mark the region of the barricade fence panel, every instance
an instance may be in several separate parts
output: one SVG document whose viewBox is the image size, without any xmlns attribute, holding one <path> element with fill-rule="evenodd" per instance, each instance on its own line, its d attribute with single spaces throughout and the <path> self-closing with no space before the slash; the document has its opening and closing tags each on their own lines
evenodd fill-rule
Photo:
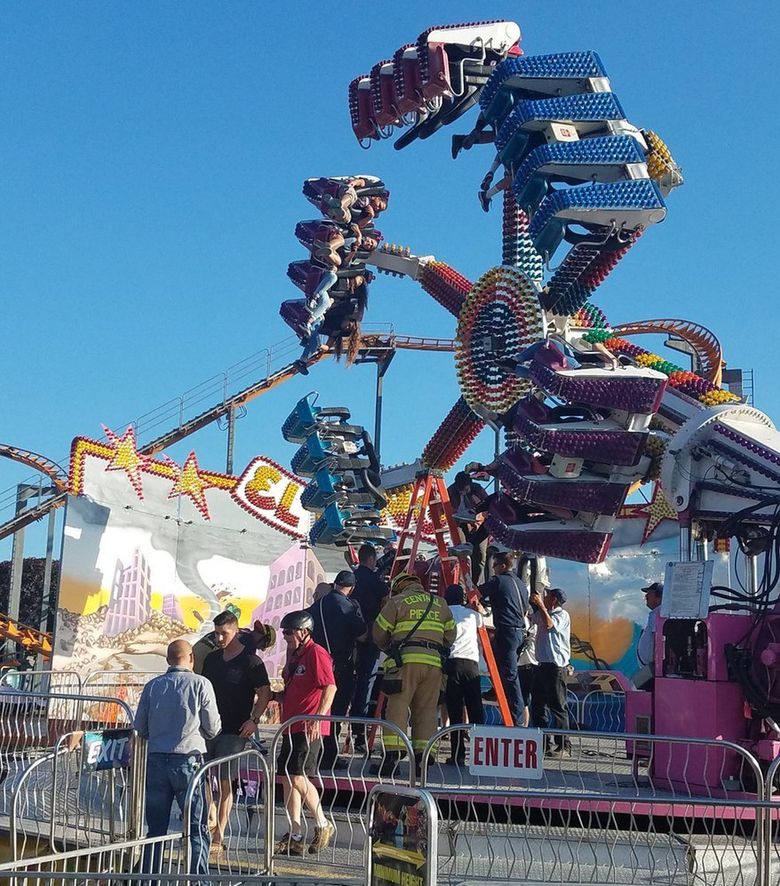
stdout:
<svg viewBox="0 0 780 886">
<path fill-rule="evenodd" d="M 478 760 L 495 759 L 497 776 L 471 775 L 468 766 L 448 765 L 455 732 L 465 738 L 473 729 L 467 725 L 443 729 L 429 741 L 423 763 L 423 786 L 434 794 L 439 804 L 442 833 L 439 842 L 448 847 L 444 882 L 482 882 L 523 879 L 539 882 L 643 882 L 727 884 L 760 884 L 764 875 L 765 822 L 772 804 L 764 801 L 763 776 L 755 759 L 742 748 L 729 742 L 544 730 L 541 743 L 564 737 L 572 750 L 545 758 L 540 779 L 518 777 L 509 748 L 498 743 L 492 758 L 480 744 Z"/>
<path fill-rule="evenodd" d="M 363 718 L 329 716 L 325 717 L 294 717 L 282 724 L 275 734 L 270 749 L 271 769 L 276 790 L 276 802 L 269 817 L 269 843 L 271 872 L 275 861 L 283 861 L 286 867 L 297 860 L 303 868 L 311 862 L 345 873 L 355 874 L 364 871 L 367 830 L 368 794 L 377 781 L 408 786 L 414 783 L 414 756 L 410 740 L 394 724 Z M 354 753 L 355 738 L 366 739 L 369 748 L 366 754 Z M 302 840 L 294 840 L 293 818 L 299 814 Z M 332 761 L 328 757 L 346 748 L 350 752 Z M 306 728 L 306 723 L 319 723 L 316 733 Z"/>
<path fill-rule="evenodd" d="M 3 798 L 6 803 L 13 857 L 38 856 L 42 851 L 59 852 L 81 846 L 102 845 L 140 836 L 144 780 L 145 743 L 129 728 L 106 730 L 74 730 L 59 737 L 52 751 L 29 760 L 17 760 L 17 767 L 3 782 Z M 126 718 L 127 713 L 122 702 L 116 702 Z"/>
<path fill-rule="evenodd" d="M 543 746 L 565 744 L 565 751 L 545 752 L 543 771 L 539 780 L 524 779 L 511 756 L 511 747 L 497 740 L 495 748 L 480 744 L 481 763 L 492 764 L 497 775 L 471 775 L 468 767 L 449 763 L 456 734 L 469 749 L 472 725 L 463 724 L 444 728 L 431 737 L 424 754 L 425 787 L 447 787 L 462 789 L 475 787 L 549 790 L 573 793 L 590 793 L 621 798 L 654 797 L 672 799 L 763 799 L 764 777 L 755 758 L 741 746 L 726 741 L 580 731 L 541 730 Z"/>
<path fill-rule="evenodd" d="M 243 751 L 207 762 L 196 774 L 190 784 L 181 816 L 188 870 L 192 872 L 204 871 L 243 876 L 266 870 L 268 866 L 267 846 L 268 812 L 267 806 L 271 780 L 267 763 L 257 747 L 249 747 Z"/>
<path fill-rule="evenodd" d="M 762 841 L 759 836 L 768 802 L 708 800 L 670 805 L 667 800 L 622 801 L 598 795 L 585 795 L 575 799 L 570 794 L 552 791 L 506 792 L 476 789 L 463 793 L 430 788 L 440 810 L 439 883 L 476 884 L 499 882 L 631 884 L 701 884 L 705 886 L 763 886 Z"/>
<path fill-rule="evenodd" d="M 113 728 L 117 723 L 122 728 L 132 728 L 132 710 L 121 699 L 102 698 L 81 694 L 27 693 L 10 698 L 0 695 L 0 766 L 5 774 L 0 787 L 0 816 L 9 815 L 13 797 L 28 767 L 38 758 L 51 756 L 61 736 L 82 731 L 100 731 L 108 722 Z M 40 786 L 44 771 L 35 775 Z"/>
<path fill-rule="evenodd" d="M 533 780 L 512 774 L 470 775 L 467 766 L 450 765 L 453 734 L 458 731 L 467 743 L 473 727 L 462 725 L 439 730 L 426 747 L 421 782 L 435 797 L 440 813 L 439 883 L 461 884 L 526 881 L 540 883 L 696 883 L 708 886 L 769 886 L 780 881 L 780 804 L 772 802 L 772 785 L 779 780 L 780 757 L 764 775 L 754 757 L 729 742 L 579 731 L 544 731 L 541 740 L 564 736 L 572 751 L 546 757 L 540 779 Z M 300 716 L 289 720 L 271 734 L 267 763 L 257 745 L 204 765 L 192 781 L 181 819 L 183 839 L 166 845 L 172 874 L 250 880 L 260 872 L 295 871 L 302 879 L 320 869 L 323 877 L 358 881 L 364 869 L 369 791 L 376 782 L 411 785 L 416 781 L 411 743 L 393 724 L 360 718 Z M 139 836 L 144 774 L 143 760 L 135 757 L 131 774 L 86 771 L 83 729 L 77 736 L 60 736 L 53 750 L 30 761 L 15 794 L 18 857 L 41 864 L 40 854 L 92 842 L 108 852 L 124 838 Z M 331 726 L 328 749 L 342 751 L 341 761 L 323 760 L 323 736 Z M 355 753 L 355 737 L 374 739 L 370 756 Z M 301 842 L 286 840 L 295 817 L 300 821 Z M 111 722 L 129 718 L 125 702 L 114 700 L 123 710 L 111 713 Z M 221 833 L 222 850 L 210 851 L 212 836 Z M 96 858 L 83 848 L 78 858 Z M 83 705 L 79 722 L 89 722 Z M 179 825 L 174 809 L 172 828 Z"/>
<path fill-rule="evenodd" d="M 157 670 L 147 671 L 96 671 L 87 675 L 84 681 L 84 692 L 94 696 L 103 696 L 122 699 L 134 711 L 136 710 L 144 687 L 151 679 L 160 675 L 161 671 Z"/>
<path fill-rule="evenodd" d="M 175 883 L 177 878 L 184 873 L 184 858 L 181 849 L 181 833 L 177 833 L 158 838 L 123 842 L 101 847 L 47 855 L 33 859 L 24 859 L 0 865 L 0 880 L 10 886 L 63 886 L 74 883 L 109 884 L 117 882 L 116 874 L 121 874 L 123 882 L 128 874 L 133 881 L 150 886 L 155 882 Z"/>
<path fill-rule="evenodd" d="M 81 676 L 75 671 L 30 670 L 26 671 L 15 669 L 10 669 L 3 672 L 0 676 L 0 692 L 3 692 L 6 688 L 24 693 L 31 692 L 49 694 L 81 694 L 83 688 Z"/>
</svg>

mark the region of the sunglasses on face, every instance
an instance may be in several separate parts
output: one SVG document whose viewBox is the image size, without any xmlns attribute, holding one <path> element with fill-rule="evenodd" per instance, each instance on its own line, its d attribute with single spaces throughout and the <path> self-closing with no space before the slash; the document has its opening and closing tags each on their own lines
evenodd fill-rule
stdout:
<svg viewBox="0 0 780 886">
<path fill-rule="evenodd" d="M 289 636 L 294 635 L 295 631 L 294 629 L 283 629 L 282 632 L 283 636 Z"/>
</svg>

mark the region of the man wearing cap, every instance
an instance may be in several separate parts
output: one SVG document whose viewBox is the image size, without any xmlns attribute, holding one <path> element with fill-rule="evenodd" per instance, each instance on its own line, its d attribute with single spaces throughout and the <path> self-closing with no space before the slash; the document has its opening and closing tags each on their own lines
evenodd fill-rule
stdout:
<svg viewBox="0 0 780 886">
<path fill-rule="evenodd" d="M 639 688 L 650 688 L 650 682 L 653 676 L 655 651 L 655 638 L 659 608 L 662 601 L 663 585 L 659 582 L 654 582 L 641 590 L 645 595 L 645 602 L 649 611 L 646 624 L 641 634 L 637 647 L 637 658 L 641 666 L 649 670 L 649 676 L 646 675 Z"/>
<path fill-rule="evenodd" d="M 354 689 L 354 655 L 356 642 L 366 634 L 366 625 L 359 605 L 351 596 L 355 583 L 355 574 L 350 570 L 342 570 L 336 575 L 332 589 L 313 604 L 309 610 L 314 623 L 313 638 L 315 643 L 325 648 L 331 655 L 336 686 L 336 694 L 331 707 L 331 713 L 334 717 L 346 715 L 350 706 Z M 346 764 L 338 759 L 338 723 L 329 734 L 323 738 L 323 749 L 322 768 L 343 768 Z"/>
<path fill-rule="evenodd" d="M 565 730 L 569 729 L 565 679 L 570 660 L 571 642 L 571 623 L 569 614 L 561 607 L 566 601 L 566 594 L 560 588 L 549 588 L 543 597 L 536 591 L 531 595 L 530 601 L 535 610 L 533 618 L 537 628 L 536 643 L 536 656 L 538 663 L 535 674 L 531 702 L 531 717 L 534 726 L 538 728 L 550 727 Z M 565 736 L 549 736 L 548 753 L 571 755 L 570 740 Z"/>
<path fill-rule="evenodd" d="M 377 571 L 377 561 L 376 548 L 370 544 L 364 544 L 359 548 L 358 555 L 359 564 L 355 572 L 356 582 L 352 597 L 359 605 L 366 624 L 367 634 L 365 638 L 357 643 L 355 665 L 355 684 L 350 713 L 355 717 L 373 716 L 373 710 L 368 710 L 371 683 L 379 658 L 379 649 L 373 641 L 372 633 L 373 623 L 383 607 L 389 592 L 389 587 Z M 365 728 L 364 724 L 353 724 L 353 733 L 356 753 L 366 753 Z"/>
</svg>

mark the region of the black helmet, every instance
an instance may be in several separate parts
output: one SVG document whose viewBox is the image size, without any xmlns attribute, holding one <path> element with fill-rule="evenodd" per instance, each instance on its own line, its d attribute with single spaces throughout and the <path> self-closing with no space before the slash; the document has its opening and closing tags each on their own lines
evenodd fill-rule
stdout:
<svg viewBox="0 0 780 886">
<path fill-rule="evenodd" d="M 283 630 L 295 630 L 304 629 L 311 632 L 314 628 L 314 623 L 311 614 L 307 611 L 293 611 L 288 613 L 281 619 L 280 628 Z"/>
</svg>

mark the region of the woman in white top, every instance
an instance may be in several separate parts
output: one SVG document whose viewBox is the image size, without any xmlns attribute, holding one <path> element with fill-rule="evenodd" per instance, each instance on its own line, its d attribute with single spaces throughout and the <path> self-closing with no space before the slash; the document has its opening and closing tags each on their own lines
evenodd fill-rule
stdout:
<svg viewBox="0 0 780 886">
<path fill-rule="evenodd" d="M 445 599 L 450 608 L 457 627 L 457 634 L 445 665 L 446 683 L 445 697 L 451 725 L 464 723 L 464 705 L 470 723 L 484 723 L 484 718 L 479 669 L 480 652 L 478 630 L 483 625 L 482 614 L 466 606 L 465 590 L 459 585 L 450 585 L 445 592 Z M 464 730 L 455 730 L 452 734 L 452 754 L 446 763 L 465 766 Z"/>
</svg>

